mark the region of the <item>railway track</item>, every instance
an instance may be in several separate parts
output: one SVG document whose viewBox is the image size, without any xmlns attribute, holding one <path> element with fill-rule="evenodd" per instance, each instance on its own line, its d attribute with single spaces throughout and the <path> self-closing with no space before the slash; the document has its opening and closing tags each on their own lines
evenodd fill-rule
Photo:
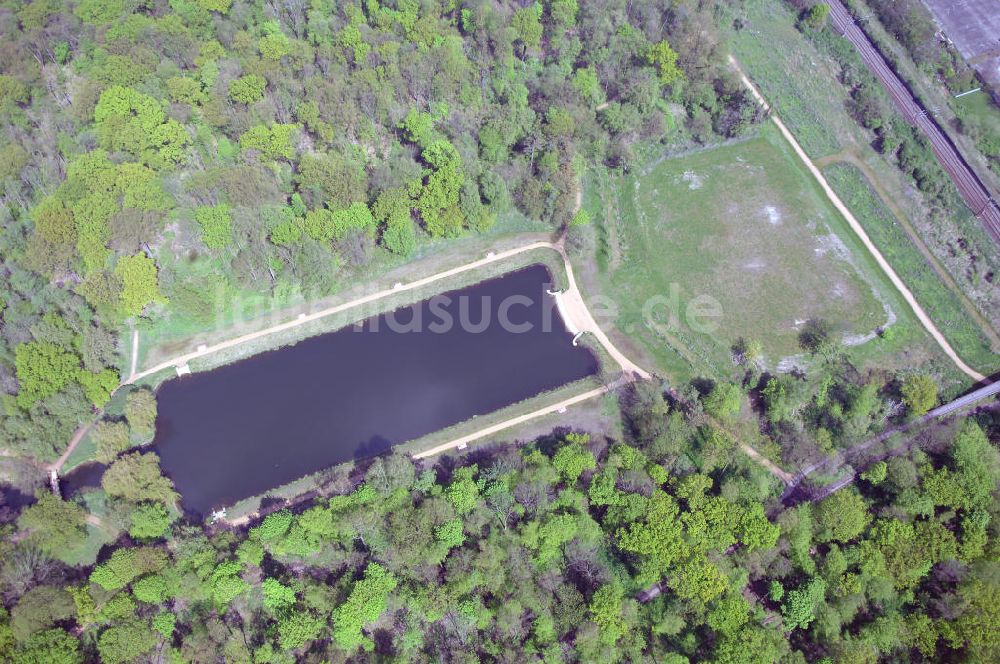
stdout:
<svg viewBox="0 0 1000 664">
<path fill-rule="evenodd" d="M 990 237 L 1000 245 L 1000 205 L 994 200 L 989 191 L 933 117 L 891 67 L 840 0 L 827 0 L 830 7 L 830 18 L 835 29 L 853 44 L 867 66 L 883 85 L 896 107 L 908 122 L 920 129 L 928 138 L 934 153 L 943 168 L 949 175 L 966 205 L 977 216 Z"/>
</svg>

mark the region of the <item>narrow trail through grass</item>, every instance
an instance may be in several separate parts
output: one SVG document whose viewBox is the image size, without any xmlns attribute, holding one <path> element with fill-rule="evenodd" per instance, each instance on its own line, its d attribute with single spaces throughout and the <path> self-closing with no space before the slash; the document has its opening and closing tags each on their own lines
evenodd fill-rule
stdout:
<svg viewBox="0 0 1000 664">
<path fill-rule="evenodd" d="M 943 351 L 962 372 L 977 382 L 988 382 L 985 376 L 969 366 L 961 359 L 888 262 L 875 246 L 862 226 L 833 190 L 822 174 L 777 115 L 772 112 L 771 119 L 818 182 L 829 199 L 842 215 L 887 276 L 913 311 L 917 318 Z M 729 60 L 745 85 L 765 111 L 770 111 L 770 106 L 740 67 L 734 57 L 730 56 Z"/>
</svg>

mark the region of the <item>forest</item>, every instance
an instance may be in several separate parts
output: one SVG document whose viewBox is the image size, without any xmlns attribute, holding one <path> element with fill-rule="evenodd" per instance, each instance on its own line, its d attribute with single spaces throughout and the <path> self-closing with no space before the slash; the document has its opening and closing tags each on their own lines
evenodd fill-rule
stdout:
<svg viewBox="0 0 1000 664">
<path fill-rule="evenodd" d="M 636 161 L 636 147 L 683 135 L 693 142 L 736 136 L 754 121 L 754 105 L 722 60 L 713 2 L 489 2 L 231 2 L 227 0 L 102 0 L 13 2 L 0 7 L 0 115 L 3 122 L 0 225 L 0 395 L 5 413 L 0 429 L 0 448 L 47 462 L 58 456 L 78 423 L 104 405 L 120 378 L 127 326 L 178 321 L 205 328 L 215 322 L 217 302 L 253 295 L 318 298 L 351 284 L 366 268 L 401 261 L 425 245 L 529 219 L 560 229 L 573 218 L 579 175 L 588 164 L 627 169 Z"/>
<path fill-rule="evenodd" d="M 0 547 L 0 591 L 10 609 L 0 612 L 0 653 L 11 662 L 335 662 L 353 661 L 758 662 L 996 661 L 999 581 L 996 492 L 1000 461 L 985 432 L 1000 428 L 996 410 L 952 423 L 934 444 L 889 456 L 866 467 L 856 482 L 818 500 L 785 505 L 775 499 L 783 486 L 738 450 L 737 441 L 696 405 L 672 398 L 650 383 L 623 392 L 624 441 L 560 430 L 527 446 L 498 445 L 416 466 L 407 456 L 387 456 L 330 472 L 321 494 L 290 509 L 278 504 L 246 530 L 175 520 L 168 508 L 178 498 L 151 454 L 126 453 L 105 472 L 101 486 L 129 530 L 91 566 L 68 565 L 87 538 L 84 508 L 44 493 L 7 526 Z"/>
<path fill-rule="evenodd" d="M 318 494 L 289 506 L 266 500 L 265 515 L 241 527 L 207 523 L 183 513 L 181 498 L 150 449 L 157 413 L 155 394 L 146 387 L 119 388 L 130 327 L 181 320 L 208 327 L 215 319 L 215 295 L 325 296 L 440 243 L 511 228 L 526 219 L 554 230 L 586 222 L 576 211 L 579 180 L 585 168 L 634 169 L 646 150 L 668 143 L 690 149 L 743 135 L 758 119 L 755 106 L 725 63 L 720 8 L 739 1 L 401 0 L 248 2 L 227 0 L 6 0 L 0 7 L 0 413 L 0 657 L 15 664 L 161 662 L 739 662 L 997 661 L 999 572 L 996 440 L 1000 426 L 995 409 L 949 425 L 930 445 L 901 449 L 859 471 L 860 479 L 821 499 L 785 505 L 780 481 L 742 451 L 746 443 L 789 465 L 837 452 L 890 425 L 916 418 L 938 402 L 929 377 L 862 373 L 848 362 L 819 321 L 801 339 L 824 378 L 816 384 L 761 371 L 752 339 L 732 349 L 739 381 L 636 385 L 620 393 L 621 436 L 563 429 L 526 445 L 496 445 L 417 464 L 404 455 L 384 456 L 329 470 Z M 48 490 L 46 465 L 58 458 L 81 423 L 94 422 L 95 458 L 108 465 L 99 486 L 62 499 Z M 734 416 L 751 407 L 760 417 L 760 433 L 736 430 Z"/>
</svg>

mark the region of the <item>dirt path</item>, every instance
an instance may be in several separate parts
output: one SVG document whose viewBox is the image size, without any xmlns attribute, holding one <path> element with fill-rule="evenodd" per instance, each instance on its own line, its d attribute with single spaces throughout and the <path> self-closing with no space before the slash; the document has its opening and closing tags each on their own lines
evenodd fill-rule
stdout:
<svg viewBox="0 0 1000 664">
<path fill-rule="evenodd" d="M 132 329 L 131 342 L 131 352 L 130 369 L 128 382 L 132 382 L 136 373 L 139 347 L 139 333 L 137 328 L 133 327 Z"/>
<path fill-rule="evenodd" d="M 939 163 L 952 180 L 966 205 L 978 218 L 984 229 L 996 243 L 1000 243 L 1000 204 L 993 200 L 990 191 L 934 117 L 934 108 L 928 109 L 884 57 L 879 49 L 842 3 L 838 0 L 828 0 L 831 24 L 842 36 L 852 44 L 871 73 L 879 80 L 898 111 L 909 123 L 917 128 L 926 136 Z"/>
<path fill-rule="evenodd" d="M 183 367 L 193 360 L 287 330 L 400 293 L 421 288 L 430 284 L 536 249 L 551 249 L 561 255 L 570 285 L 564 294 L 564 301 L 579 330 L 593 333 L 611 356 L 618 362 L 623 371 L 634 373 L 644 378 L 649 378 L 650 374 L 630 361 L 615 347 L 593 319 L 584 302 L 574 279 L 572 269 L 561 243 L 540 241 L 498 253 L 489 252 L 486 257 L 427 277 L 379 291 L 310 314 L 300 314 L 297 318 L 260 330 L 246 334 L 169 359 L 141 372 L 132 373 L 122 384 L 128 384 L 167 369 Z"/>
<path fill-rule="evenodd" d="M 95 422 L 99 419 L 103 413 L 102 411 L 92 420 L 80 426 L 75 432 L 63 454 L 54 462 L 45 468 L 49 471 L 54 471 L 58 473 L 69 457 Z"/>
<path fill-rule="evenodd" d="M 977 382 L 986 382 L 986 377 L 971 368 L 959 357 L 907 287 L 875 246 L 861 225 L 831 187 L 822 174 L 778 116 L 772 112 L 770 117 L 785 138 L 819 184 L 830 201 L 841 214 L 903 298 L 907 303 L 923 326 L 944 352 L 961 371 Z M 745 85 L 765 111 L 771 111 L 770 107 L 757 89 L 748 78 L 734 58 L 730 55 L 729 60 Z"/>
<path fill-rule="evenodd" d="M 974 319 L 981 330 L 988 337 L 995 352 L 1000 352 L 1000 335 L 992 325 L 958 285 L 950 274 L 941 264 L 910 223 L 908 217 L 881 184 L 869 165 L 856 152 L 852 147 L 837 153 L 813 161 L 820 168 L 837 163 L 847 163 L 857 168 L 867 180 L 869 184 L 922 255 L 952 294 L 957 298 L 964 309 Z"/>
<path fill-rule="evenodd" d="M 509 419 L 470 434 L 455 439 L 413 455 L 414 459 L 421 459 L 436 455 L 450 450 L 463 447 L 470 442 L 477 440 L 539 417 L 558 412 L 578 403 L 600 396 L 608 392 L 612 387 L 607 385 L 588 391 L 543 408 Z"/>
</svg>

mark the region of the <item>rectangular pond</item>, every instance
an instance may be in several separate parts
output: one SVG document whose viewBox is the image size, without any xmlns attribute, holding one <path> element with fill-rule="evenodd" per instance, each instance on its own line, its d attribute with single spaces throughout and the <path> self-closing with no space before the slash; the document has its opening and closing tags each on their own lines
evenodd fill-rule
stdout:
<svg viewBox="0 0 1000 664">
<path fill-rule="evenodd" d="M 598 361 L 588 349 L 575 347 L 547 291 L 553 279 L 544 265 L 533 265 L 467 288 L 444 293 L 389 314 L 213 370 L 168 381 L 158 389 L 159 414 L 154 445 L 166 474 L 172 478 L 187 510 L 202 514 L 348 460 L 377 455 L 397 445 L 597 373 Z"/>
</svg>

